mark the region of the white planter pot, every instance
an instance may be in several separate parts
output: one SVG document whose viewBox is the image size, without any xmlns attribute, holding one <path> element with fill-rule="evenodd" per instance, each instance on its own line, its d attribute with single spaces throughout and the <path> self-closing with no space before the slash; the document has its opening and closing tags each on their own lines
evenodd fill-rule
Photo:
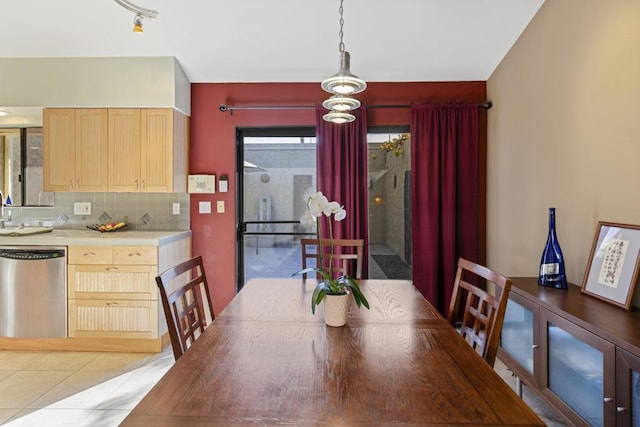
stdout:
<svg viewBox="0 0 640 427">
<path fill-rule="evenodd" d="M 344 295 L 326 295 L 323 301 L 323 304 L 325 316 L 325 321 L 326 325 L 336 327 L 344 326 L 346 323 L 346 319 L 350 294 L 348 293 Z"/>
</svg>

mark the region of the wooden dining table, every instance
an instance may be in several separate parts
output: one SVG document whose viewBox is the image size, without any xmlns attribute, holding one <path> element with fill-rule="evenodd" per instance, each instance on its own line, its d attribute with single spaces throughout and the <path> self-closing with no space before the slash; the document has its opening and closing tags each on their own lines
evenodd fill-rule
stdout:
<svg viewBox="0 0 640 427">
<path fill-rule="evenodd" d="M 347 324 L 338 328 L 325 325 L 321 305 L 313 316 L 311 312 L 311 297 L 316 280 L 290 279 L 254 279 L 249 281 L 195 343 L 171 368 L 120 425 L 129 426 L 334 425 L 339 426 L 421 425 L 458 426 L 502 425 L 543 426 L 541 420 L 423 297 L 409 280 L 360 280 L 360 286 L 370 305 L 370 309 L 359 308 L 351 300 Z"/>
</svg>

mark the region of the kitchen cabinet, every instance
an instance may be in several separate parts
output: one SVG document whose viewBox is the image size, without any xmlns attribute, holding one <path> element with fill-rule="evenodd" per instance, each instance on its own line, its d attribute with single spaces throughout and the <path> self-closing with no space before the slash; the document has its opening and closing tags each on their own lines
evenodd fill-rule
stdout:
<svg viewBox="0 0 640 427">
<path fill-rule="evenodd" d="M 43 185 L 45 191 L 64 192 L 74 191 L 91 192 L 103 192 L 108 190 L 108 160 L 107 156 L 108 132 L 108 116 L 107 109 L 102 108 L 92 109 L 57 109 L 44 109 L 43 120 L 44 133 L 43 146 Z"/>
<path fill-rule="evenodd" d="M 571 424 L 601 426 L 636 425 L 640 415 L 640 312 L 628 311 L 581 293 L 578 286 L 570 285 L 568 291 L 537 286 L 537 278 L 512 278 L 513 284 L 507 307 L 498 356 L 518 377 L 527 386 L 544 400 Z"/>
<path fill-rule="evenodd" d="M 109 191 L 118 192 L 186 192 L 187 160 L 187 128 L 186 117 L 173 109 L 109 109 Z"/>
<path fill-rule="evenodd" d="M 64 192 L 76 191 L 91 192 L 186 192 L 188 168 L 188 117 L 172 108 L 90 109 L 70 109 L 48 108 L 44 110 L 44 187 L 45 191 Z"/>
<path fill-rule="evenodd" d="M 158 302 L 155 278 L 158 273 L 158 247 L 80 246 L 70 246 L 68 252 L 68 337 L 115 338 L 158 338 Z"/>
</svg>

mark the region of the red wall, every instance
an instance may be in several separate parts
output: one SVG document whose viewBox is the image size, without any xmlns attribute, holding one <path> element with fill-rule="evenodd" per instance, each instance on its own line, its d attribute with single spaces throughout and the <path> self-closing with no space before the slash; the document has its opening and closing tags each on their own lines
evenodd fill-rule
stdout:
<svg viewBox="0 0 640 427">
<path fill-rule="evenodd" d="M 236 283 L 236 264 L 235 253 L 236 237 L 235 164 L 236 160 L 235 135 L 236 127 L 315 126 L 314 110 L 239 110 L 223 113 L 218 110 L 221 103 L 233 106 L 273 106 L 314 105 L 327 98 L 328 94 L 321 89 L 319 83 L 200 83 L 192 84 L 190 174 L 229 174 L 229 192 L 203 195 L 191 194 L 191 228 L 193 235 L 193 255 L 202 255 L 212 292 L 215 313 L 219 313 L 235 295 Z M 463 101 L 486 102 L 486 82 L 374 83 L 369 83 L 367 90 L 356 97 L 368 105 L 394 104 L 408 104 L 412 102 L 448 102 Z M 368 110 L 368 126 L 397 126 L 410 124 L 410 108 L 396 109 L 379 108 Z M 198 214 L 199 201 L 212 201 L 212 214 Z M 217 201 L 225 201 L 225 214 L 215 213 Z M 481 140 L 486 142 L 486 125 L 481 125 Z"/>
</svg>

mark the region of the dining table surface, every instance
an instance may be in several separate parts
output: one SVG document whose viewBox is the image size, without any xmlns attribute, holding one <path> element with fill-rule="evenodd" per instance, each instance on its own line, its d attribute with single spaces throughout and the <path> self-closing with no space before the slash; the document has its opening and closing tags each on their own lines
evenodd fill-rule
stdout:
<svg viewBox="0 0 640 427">
<path fill-rule="evenodd" d="M 122 426 L 179 426 L 314 425 L 356 426 L 407 425 L 468 426 L 492 425 L 543 426 L 543 422 L 472 348 L 408 280 L 360 280 L 359 284 L 371 308 L 358 308 L 352 299 L 349 307 L 347 324 L 342 327 L 325 326 L 321 303 L 314 316 L 311 312 L 311 298 L 316 279 L 288 278 L 251 279 L 198 339 L 168 371 L 122 422 Z"/>
</svg>

